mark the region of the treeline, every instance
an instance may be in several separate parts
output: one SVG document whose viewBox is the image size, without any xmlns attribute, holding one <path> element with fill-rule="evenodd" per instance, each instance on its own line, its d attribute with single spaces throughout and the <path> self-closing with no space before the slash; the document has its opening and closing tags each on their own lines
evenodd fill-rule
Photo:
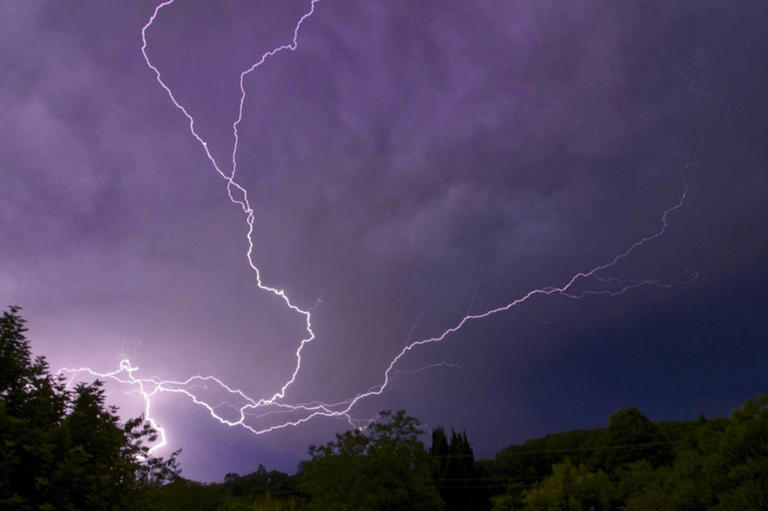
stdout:
<svg viewBox="0 0 768 511">
<path fill-rule="evenodd" d="M 179 479 L 172 484 L 156 488 L 158 509 L 223 510 L 432 510 L 555 511 L 736 510 L 755 511 L 768 509 L 768 400 L 763 397 L 748 401 L 727 418 L 654 423 L 633 407 L 612 414 L 607 427 L 553 434 L 507 447 L 488 460 L 475 460 L 466 434 L 434 429 L 428 450 L 420 441 L 418 422 L 402 413 L 384 412 L 369 432 L 350 431 L 324 446 L 310 448 L 311 459 L 301 463 L 295 475 L 267 471 L 263 467 L 248 476 L 227 475 L 223 483 L 203 485 Z"/>
<path fill-rule="evenodd" d="M 116 409 L 106 406 L 101 384 L 81 385 L 67 391 L 61 379 L 50 375 L 44 358 L 32 359 L 19 308 L 12 308 L 0 317 L 0 509 L 29 510 L 267 511 L 360 510 L 467 511 L 740 510 L 768 510 L 768 398 L 749 400 L 728 418 L 665 422 L 654 422 L 632 407 L 614 413 L 604 428 L 557 433 L 506 447 L 492 459 L 476 460 L 466 433 L 433 429 L 428 448 L 423 442 L 425 432 L 418 420 L 401 412 L 385 411 L 364 430 L 346 431 L 325 444 L 309 446 L 308 457 L 292 475 L 262 467 L 247 475 L 227 474 L 222 483 L 202 484 L 181 478 L 174 455 L 167 459 L 149 457 L 146 445 L 156 434 L 140 417 L 120 424 Z"/>
<path fill-rule="evenodd" d="M 268 470 L 261 465 L 256 472 L 247 475 L 227 474 L 223 483 L 205 484 L 191 482 L 180 478 L 168 485 L 157 485 L 151 489 L 154 510 L 228 511 L 239 510 L 286 511 L 291 510 L 327 511 L 340 510 L 413 510 L 417 511 L 466 510 L 486 511 L 491 509 L 490 494 L 483 485 L 476 467 L 472 449 L 465 434 L 452 431 L 449 437 L 441 428 L 432 431 L 432 447 L 427 450 L 421 440 L 424 431 L 417 419 L 408 416 L 403 412 L 384 411 L 365 431 L 355 430 L 336 435 L 336 439 L 323 445 L 309 447 L 310 459 L 301 462 L 295 475 Z"/>
<path fill-rule="evenodd" d="M 505 492 L 494 497 L 494 510 L 628 510 L 768 510 L 768 399 L 762 396 L 745 403 L 728 418 L 712 419 L 701 417 L 696 420 L 654 423 L 634 408 L 623 409 L 610 417 L 608 427 L 554 434 L 505 448 L 492 459 L 477 462 L 495 483 L 506 485 Z"/>
</svg>

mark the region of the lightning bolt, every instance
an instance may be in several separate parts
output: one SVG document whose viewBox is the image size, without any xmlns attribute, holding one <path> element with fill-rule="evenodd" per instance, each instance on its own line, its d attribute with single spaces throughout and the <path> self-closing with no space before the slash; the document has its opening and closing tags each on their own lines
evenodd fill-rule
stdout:
<svg viewBox="0 0 768 511">
<path fill-rule="evenodd" d="M 209 149 L 208 144 L 196 131 L 194 118 L 183 105 L 179 103 L 169 86 L 163 81 L 160 70 L 152 63 L 147 53 L 147 32 L 154 22 L 161 10 L 173 4 L 176 0 L 166 0 L 156 6 L 151 16 L 141 31 L 141 52 L 147 66 L 155 75 L 156 80 L 166 93 L 173 104 L 187 119 L 190 132 L 202 147 L 208 159 L 217 173 L 227 182 L 227 191 L 230 201 L 240 206 L 245 214 L 248 227 L 246 236 L 248 245 L 247 260 L 256 277 L 257 286 L 262 290 L 278 296 L 288 307 L 302 316 L 306 324 L 307 337 L 302 339 L 296 352 L 297 363 L 291 377 L 266 403 L 283 398 L 287 389 L 295 380 L 301 366 L 301 354 L 305 345 L 315 339 L 315 334 L 312 328 L 310 312 L 302 309 L 293 303 L 284 290 L 268 286 L 263 283 L 260 270 L 253 261 L 253 232 L 254 212 L 249 203 L 247 190 L 235 180 L 239 136 L 238 127 L 242 120 L 246 96 L 245 83 L 246 77 L 263 64 L 267 59 L 287 50 L 294 51 L 298 48 L 298 37 L 301 26 L 315 11 L 318 0 L 312 0 L 308 11 L 303 14 L 294 28 L 292 41 L 266 52 L 253 64 L 241 73 L 239 79 L 240 95 L 238 115 L 233 124 L 234 143 L 232 153 L 232 168 L 230 173 L 223 171 Z M 241 196 L 236 198 L 234 190 Z"/>
<path fill-rule="evenodd" d="M 141 31 L 141 53 L 147 66 L 174 106 L 187 119 L 189 131 L 202 148 L 207 158 L 220 177 L 225 180 L 228 199 L 241 208 L 245 216 L 247 249 L 246 256 L 259 288 L 281 299 L 287 307 L 304 319 L 306 335 L 300 341 L 295 353 L 296 363 L 290 376 L 280 388 L 268 397 L 254 399 L 241 390 L 231 387 L 215 376 L 195 375 L 183 380 L 170 380 L 136 376 L 139 369 L 127 359 L 121 361 L 118 368 L 111 372 L 99 372 L 87 367 L 59 369 L 59 374 L 70 374 L 70 382 L 82 373 L 128 386 L 143 398 L 145 419 L 159 432 L 157 443 L 152 446 L 150 453 L 167 445 L 166 431 L 152 417 L 151 400 L 160 393 L 172 393 L 184 395 L 194 403 L 206 409 L 212 418 L 227 426 L 240 426 L 257 435 L 302 424 L 318 417 L 335 417 L 345 419 L 354 427 L 360 420 L 351 418 L 350 412 L 362 400 L 382 395 L 399 374 L 413 374 L 396 368 L 397 364 L 412 351 L 421 346 L 442 342 L 472 322 L 508 311 L 539 296 L 558 295 L 577 300 L 592 295 L 617 296 L 641 286 L 668 287 L 677 283 L 698 278 L 695 273 L 683 272 L 684 278 L 667 277 L 642 280 L 624 280 L 608 275 L 608 271 L 645 245 L 663 236 L 668 229 L 670 216 L 684 205 L 688 190 L 686 185 L 677 203 L 663 212 L 659 228 L 651 234 L 639 239 L 610 259 L 589 269 L 575 273 L 560 285 L 536 288 L 500 306 L 478 313 L 467 313 L 451 326 L 435 336 L 413 340 L 413 326 L 404 347 L 390 360 L 379 383 L 345 400 L 333 403 L 313 402 L 290 404 L 283 402 L 288 389 L 295 381 L 301 369 L 303 348 L 317 337 L 312 327 L 311 312 L 296 305 L 283 290 L 264 284 L 261 272 L 253 260 L 253 234 L 254 212 L 249 202 L 247 190 L 236 181 L 239 129 L 246 99 L 245 79 L 269 59 L 282 52 L 297 50 L 300 28 L 313 15 L 320 0 L 311 0 L 309 8 L 299 19 L 294 27 L 291 41 L 262 54 L 256 62 L 239 74 L 240 93 L 238 114 L 232 125 L 234 139 L 230 169 L 223 169 L 211 152 L 207 142 L 196 130 L 194 118 L 178 100 L 147 53 L 148 44 L 147 33 L 162 10 L 172 5 L 176 0 L 165 0 L 157 5 Z M 211 390 L 227 398 L 211 402 L 201 397 L 202 392 Z M 259 426 L 252 425 L 248 419 L 278 418 L 275 423 Z M 427 366 L 416 371 L 437 367 L 456 367 L 444 362 Z M 222 408 L 233 412 L 229 418 L 225 417 Z"/>
</svg>

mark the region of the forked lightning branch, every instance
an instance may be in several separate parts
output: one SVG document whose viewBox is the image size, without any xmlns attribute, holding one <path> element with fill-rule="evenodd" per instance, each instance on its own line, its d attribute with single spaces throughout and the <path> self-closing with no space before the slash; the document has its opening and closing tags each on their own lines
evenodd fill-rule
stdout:
<svg viewBox="0 0 768 511">
<path fill-rule="evenodd" d="M 681 272 L 675 277 L 650 278 L 641 280 L 625 280 L 609 274 L 610 270 L 623 260 L 633 255 L 645 245 L 663 236 L 669 226 L 670 216 L 684 205 L 688 188 L 683 189 L 678 202 L 662 213 L 657 231 L 638 239 L 628 247 L 591 268 L 575 273 L 563 283 L 533 289 L 496 307 L 477 314 L 467 314 L 435 336 L 410 341 L 387 362 L 379 382 L 341 402 L 327 403 L 316 401 L 309 403 L 291 403 L 285 398 L 289 389 L 299 376 L 302 368 L 302 353 L 306 345 L 317 338 L 313 329 L 311 312 L 294 303 L 285 291 L 266 284 L 253 256 L 254 240 L 254 212 L 248 198 L 248 192 L 237 180 L 239 130 L 246 101 L 246 81 L 249 75 L 282 53 L 299 49 L 300 30 L 316 12 L 320 0 L 311 0 L 308 10 L 296 21 L 290 41 L 262 54 L 252 65 L 239 74 L 240 93 L 238 114 L 232 125 L 234 139 L 230 166 L 226 167 L 214 158 L 205 139 L 196 131 L 196 121 L 163 79 L 161 70 L 153 64 L 148 54 L 149 36 L 154 22 L 160 16 L 172 16 L 174 0 L 167 0 L 158 4 L 141 30 L 141 51 L 147 67 L 172 104 L 186 121 L 190 134 L 199 144 L 212 167 L 224 181 L 229 200 L 242 209 L 245 223 L 246 257 L 259 289 L 274 296 L 295 312 L 299 320 L 304 322 L 306 335 L 299 341 L 295 353 L 295 366 L 282 385 L 260 397 L 252 397 L 242 390 L 232 387 L 216 376 L 194 375 L 182 380 L 171 380 L 139 376 L 140 369 L 125 359 L 112 371 L 100 371 L 89 367 L 63 368 L 58 371 L 75 378 L 82 373 L 123 384 L 143 398 L 145 418 L 159 431 L 159 441 L 152 448 L 153 452 L 168 442 L 166 430 L 153 417 L 153 399 L 161 393 L 179 394 L 207 410 L 212 418 L 227 426 L 244 428 L 257 435 L 284 428 L 295 427 L 318 417 L 335 417 L 344 419 L 353 425 L 360 424 L 350 415 L 355 406 L 363 400 L 379 396 L 387 390 L 396 375 L 398 363 L 412 351 L 424 345 L 443 342 L 471 322 L 508 311 L 538 296 L 558 295 L 577 300 L 592 295 L 616 296 L 641 286 L 667 287 L 677 282 L 696 278 L 696 274 Z M 248 420 L 268 415 L 291 417 L 267 426 L 256 426 Z M 224 398 L 213 401 L 204 399 L 202 389 L 213 385 Z"/>
</svg>

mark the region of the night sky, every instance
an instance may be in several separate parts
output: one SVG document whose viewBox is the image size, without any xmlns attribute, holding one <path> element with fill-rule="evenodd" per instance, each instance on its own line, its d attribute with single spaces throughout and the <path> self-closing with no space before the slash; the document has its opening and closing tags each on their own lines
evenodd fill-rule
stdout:
<svg viewBox="0 0 768 511">
<path fill-rule="evenodd" d="M 536 288 L 564 285 L 572 275 L 611 260 L 634 242 L 660 231 L 663 213 L 688 192 L 683 206 L 669 214 L 666 232 L 600 275 L 605 279 L 660 279 L 617 296 L 537 296 L 510 310 L 468 324 L 442 342 L 415 348 L 398 363 L 386 393 L 360 402 L 350 413 L 356 419 L 371 418 L 380 409 L 404 409 L 427 424 L 466 429 L 477 456 L 489 456 L 511 443 L 555 431 L 601 426 L 620 408 L 634 405 L 655 421 L 726 415 L 742 401 L 768 389 L 768 228 L 768 5 L 763 1 L 382 1 L 322 0 L 300 28 L 298 50 L 279 53 L 247 76 L 236 173 L 253 206 L 253 257 L 267 285 L 283 288 L 297 306 L 311 311 L 316 339 L 303 350 L 303 366 L 284 401 L 289 404 L 342 401 L 381 383 L 388 363 L 408 342 L 438 335 L 465 317 L 504 305 Z M 226 185 L 141 56 L 141 32 L 157 2 L 7 1 L 0 3 L 0 301 L 23 306 L 33 350 L 48 357 L 52 368 L 88 366 L 99 372 L 114 371 L 124 357 L 140 368 L 139 376 L 182 380 L 194 374 L 214 375 L 257 399 L 271 396 L 292 375 L 304 320 L 272 294 L 260 290 L 246 256 L 248 227 L 242 210 L 228 200 Z M 208 2 L 180 0 L 161 10 L 147 33 L 149 55 L 223 168 L 231 170 L 233 122 L 238 115 L 239 74 L 271 49 L 288 43 L 310 0 Z M 163 393 L 152 400 L 152 416 L 169 434 L 161 455 L 181 446 L 184 476 L 207 481 L 254 470 L 259 463 L 292 473 L 310 443 L 324 442 L 350 425 L 341 418 L 323 418 L 260 436 L 218 423 L 183 395 Z M 128 417 L 142 412 L 142 401 L 130 386 L 112 385 L 109 396 Z M 615 289 L 616 283 L 584 279 L 575 290 Z M 196 395 L 216 400 L 216 389 L 197 387 Z"/>
</svg>

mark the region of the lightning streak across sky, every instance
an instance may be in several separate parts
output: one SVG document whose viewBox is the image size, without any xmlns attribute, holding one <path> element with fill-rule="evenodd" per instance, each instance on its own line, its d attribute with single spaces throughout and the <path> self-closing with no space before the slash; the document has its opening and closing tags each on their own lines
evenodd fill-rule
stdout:
<svg viewBox="0 0 768 511">
<path fill-rule="evenodd" d="M 223 168 L 212 154 L 208 143 L 196 130 L 194 118 L 178 100 L 148 55 L 148 32 L 161 12 L 172 5 L 175 0 L 167 0 L 158 4 L 141 30 L 141 53 L 147 66 L 172 103 L 187 119 L 190 133 L 200 145 L 214 169 L 226 182 L 227 193 L 231 202 L 239 206 L 245 215 L 247 248 L 246 256 L 259 288 L 278 297 L 304 320 L 306 332 L 295 351 L 296 363 L 292 372 L 279 389 L 267 397 L 252 398 L 240 389 L 232 388 L 217 377 L 196 375 L 183 380 L 166 380 L 154 377 L 139 377 L 136 373 L 140 370 L 127 359 L 122 360 L 118 368 L 111 372 L 99 372 L 87 367 L 60 369 L 60 373 L 70 374 L 73 379 L 81 373 L 113 381 L 127 386 L 144 399 L 144 415 L 160 434 L 152 452 L 167 443 L 166 431 L 152 418 L 152 399 L 160 393 L 182 394 L 206 409 L 213 418 L 228 426 L 240 426 L 257 435 L 283 428 L 299 425 L 317 417 L 336 417 L 345 419 L 354 426 L 356 422 L 349 414 L 361 400 L 380 395 L 387 391 L 398 374 L 408 374 L 395 368 L 406 355 L 419 346 L 441 342 L 470 323 L 514 308 L 539 296 L 559 295 L 573 299 L 580 299 L 589 295 L 617 296 L 637 287 L 648 285 L 666 287 L 679 281 L 697 278 L 695 274 L 684 272 L 679 280 L 670 277 L 640 280 L 623 280 L 606 273 L 646 244 L 660 238 L 668 229 L 671 214 L 681 208 L 686 200 L 687 188 L 683 190 L 678 202 L 662 213 L 660 227 L 651 234 L 641 238 L 607 261 L 575 274 L 559 285 L 533 289 L 502 305 L 479 313 L 468 313 L 437 335 L 415 340 L 410 335 L 406 344 L 387 364 L 381 382 L 343 401 L 332 403 L 314 402 L 291 404 L 284 402 L 287 391 L 300 373 L 303 348 L 315 339 L 310 312 L 296 305 L 283 290 L 265 284 L 260 271 L 253 259 L 253 234 L 254 212 L 249 202 L 247 190 L 236 181 L 239 135 L 246 98 L 245 78 L 272 57 L 287 50 L 294 51 L 298 48 L 299 32 L 302 26 L 315 12 L 319 0 L 311 0 L 309 7 L 294 26 L 291 42 L 263 53 L 255 63 L 239 74 L 240 93 L 238 114 L 232 125 L 234 140 L 231 156 L 231 168 Z M 268 417 L 282 417 L 287 414 L 289 418 L 270 425 L 255 426 L 247 420 Z M 221 395 L 226 395 L 226 399 L 210 400 L 202 396 L 211 389 Z M 444 362 L 426 367 L 451 366 Z"/>
</svg>

